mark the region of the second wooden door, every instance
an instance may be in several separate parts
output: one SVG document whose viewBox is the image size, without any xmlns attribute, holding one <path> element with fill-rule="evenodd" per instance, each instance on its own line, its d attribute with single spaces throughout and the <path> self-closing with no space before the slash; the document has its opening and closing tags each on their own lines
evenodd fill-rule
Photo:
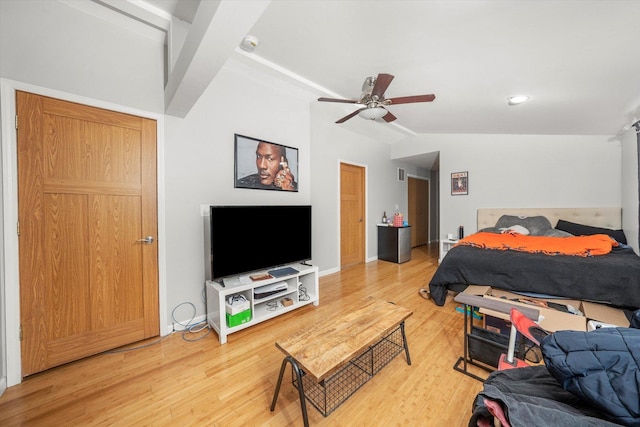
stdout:
<svg viewBox="0 0 640 427">
<path fill-rule="evenodd" d="M 429 217 L 429 180 L 410 177 L 408 179 L 408 215 L 409 221 L 412 226 L 411 241 L 411 247 L 415 247 L 427 244 L 429 239 L 428 231 Z"/>
<path fill-rule="evenodd" d="M 340 163 L 340 233 L 341 267 L 365 262 L 365 232 L 366 228 L 365 219 L 365 201 L 364 197 L 365 181 L 365 168 L 345 163 Z"/>
</svg>

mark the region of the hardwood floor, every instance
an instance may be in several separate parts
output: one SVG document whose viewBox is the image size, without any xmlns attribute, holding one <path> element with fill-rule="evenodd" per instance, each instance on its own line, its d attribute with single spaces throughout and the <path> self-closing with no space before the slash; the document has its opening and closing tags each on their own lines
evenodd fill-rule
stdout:
<svg viewBox="0 0 640 427">
<path fill-rule="evenodd" d="M 320 278 L 320 306 L 307 306 L 229 336 L 227 345 L 220 345 L 213 330 L 204 339 L 193 341 L 201 334 L 174 333 L 161 340 L 147 340 L 146 347 L 132 351 L 101 354 L 28 377 L 19 385 L 8 388 L 0 399 L 0 426 L 40 425 L 199 426 L 274 426 L 303 425 L 297 391 L 291 384 L 288 366 L 274 413 L 269 410 L 283 355 L 274 345 L 276 338 L 311 324 L 331 314 L 357 309 L 359 299 L 371 295 L 412 309 L 413 315 L 406 320 L 406 332 L 412 363 L 409 367 L 403 352 L 398 356 L 329 416 L 324 418 L 313 406 L 307 404 L 311 426 L 352 426 L 356 425 L 405 426 L 467 426 L 474 397 L 481 389 L 481 383 L 451 368 L 463 351 L 463 316 L 455 310 L 456 304 L 450 299 L 443 308 L 419 296 L 418 290 L 426 286 L 437 266 L 437 244 L 412 249 L 412 261 L 402 264 L 379 261 L 358 265 Z"/>
</svg>

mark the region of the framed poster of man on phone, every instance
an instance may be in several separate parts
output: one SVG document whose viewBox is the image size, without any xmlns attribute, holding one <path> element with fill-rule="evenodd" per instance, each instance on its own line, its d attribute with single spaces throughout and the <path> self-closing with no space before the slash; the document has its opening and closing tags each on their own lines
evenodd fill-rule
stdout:
<svg viewBox="0 0 640 427">
<path fill-rule="evenodd" d="M 298 149 L 246 136 L 235 134 L 235 188 L 244 188 L 298 192 L 297 178 L 298 174 Z"/>
</svg>

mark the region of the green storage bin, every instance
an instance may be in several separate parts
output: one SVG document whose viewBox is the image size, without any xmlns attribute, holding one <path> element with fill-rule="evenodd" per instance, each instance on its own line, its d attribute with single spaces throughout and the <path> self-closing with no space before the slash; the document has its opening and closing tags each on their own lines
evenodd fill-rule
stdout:
<svg viewBox="0 0 640 427">
<path fill-rule="evenodd" d="M 228 327 L 233 327 L 250 321 L 252 317 L 251 309 L 246 310 L 234 315 L 226 314 L 226 319 Z"/>
</svg>

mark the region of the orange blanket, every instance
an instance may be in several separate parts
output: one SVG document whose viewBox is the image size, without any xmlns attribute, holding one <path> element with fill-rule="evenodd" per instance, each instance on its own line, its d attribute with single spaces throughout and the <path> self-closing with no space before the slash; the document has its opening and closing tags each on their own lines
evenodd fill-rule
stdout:
<svg viewBox="0 0 640 427">
<path fill-rule="evenodd" d="M 478 232 L 460 240 L 457 245 L 467 245 L 487 249 L 510 250 L 545 254 L 550 255 L 570 255 L 587 257 L 588 256 L 603 255 L 611 252 L 612 247 L 619 246 L 617 242 L 607 235 L 603 234 L 584 236 L 560 237 L 534 236 L 527 236 L 516 233 L 508 233 L 500 234 L 484 232 Z"/>
</svg>

